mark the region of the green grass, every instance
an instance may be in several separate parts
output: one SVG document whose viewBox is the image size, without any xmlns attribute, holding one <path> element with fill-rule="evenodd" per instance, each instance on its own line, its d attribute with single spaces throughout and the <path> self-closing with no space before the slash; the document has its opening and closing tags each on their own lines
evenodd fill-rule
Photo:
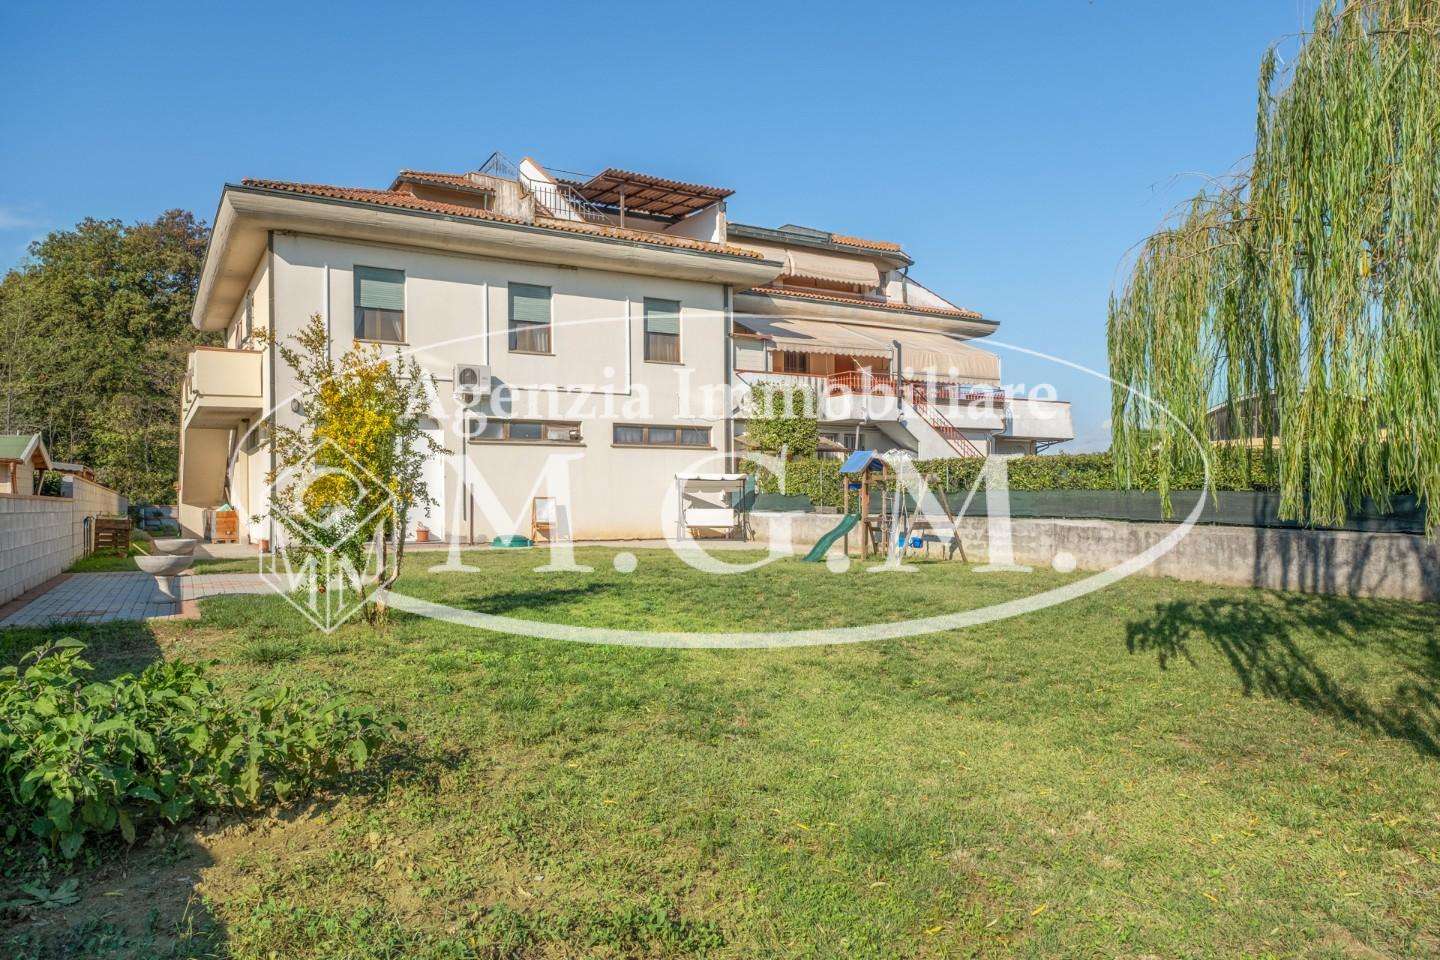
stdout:
<svg viewBox="0 0 1440 960">
<path fill-rule="evenodd" d="M 1422 956 L 1440 951 L 1440 615 L 1434 605 L 1308 597 L 1137 578 L 1055 608 L 978 628 L 899 641 L 786 650 L 660 650 L 573 644 L 480 632 L 397 613 L 384 633 L 353 623 L 329 635 L 304 627 L 281 598 L 223 597 L 204 603 L 202 621 L 82 629 L 103 672 L 134 667 L 158 656 L 209 659 L 227 686 L 323 675 L 403 715 L 410 729 L 386 763 L 315 806 L 225 829 L 180 831 L 190 852 L 171 862 L 147 848 L 84 873 L 82 902 L 15 933 L 37 957 L 104 911 L 106 892 L 160 891 L 163 917 L 114 934 L 134 938 L 133 956 L 204 950 L 240 957 L 681 957 Z M 485 613 L 618 628 L 721 630 L 856 624 L 979 607 L 1075 579 L 1050 572 L 981 575 L 959 564 L 930 563 L 903 577 L 784 562 L 749 575 L 703 577 L 663 551 L 641 551 L 636 573 L 614 573 L 612 549 L 578 549 L 593 574 L 533 574 L 540 551 L 480 551 L 466 556 L 478 574 L 426 573 L 440 555 L 412 556 L 401 590 Z M 12 659 L 46 632 L 0 631 L 0 657 Z"/>
<path fill-rule="evenodd" d="M 79 559 L 68 569 L 68 573 L 87 573 L 130 572 L 138 569 L 132 558 L 147 552 L 138 541 L 132 540 L 126 555 L 119 555 L 113 550 L 97 551 Z"/>
<path fill-rule="evenodd" d="M 91 573 L 134 572 L 139 569 L 132 558 L 150 552 L 149 544 L 138 538 L 130 544 L 128 553 L 122 556 L 110 551 L 95 552 L 77 561 L 68 569 L 67 573 Z M 257 570 L 257 558 L 253 556 L 234 558 L 211 558 L 197 557 L 191 569 L 196 573 L 220 573 L 237 572 L 252 573 Z"/>
</svg>

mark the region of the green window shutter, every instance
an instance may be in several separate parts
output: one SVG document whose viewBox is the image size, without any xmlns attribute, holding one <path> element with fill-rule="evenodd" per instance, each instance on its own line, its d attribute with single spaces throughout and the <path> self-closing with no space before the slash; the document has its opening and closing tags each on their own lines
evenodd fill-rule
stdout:
<svg viewBox="0 0 1440 960">
<path fill-rule="evenodd" d="M 644 298 L 645 327 L 646 333 L 680 335 L 680 302 L 672 300 Z"/>
<path fill-rule="evenodd" d="M 510 317 L 513 322 L 536 324 L 549 324 L 551 320 L 551 291 L 550 287 L 521 283 L 509 283 Z"/>
<path fill-rule="evenodd" d="M 354 269 L 356 284 L 356 303 L 359 308 L 399 311 L 404 311 L 404 286 L 405 276 L 402 270 L 361 266 L 356 265 Z"/>
</svg>

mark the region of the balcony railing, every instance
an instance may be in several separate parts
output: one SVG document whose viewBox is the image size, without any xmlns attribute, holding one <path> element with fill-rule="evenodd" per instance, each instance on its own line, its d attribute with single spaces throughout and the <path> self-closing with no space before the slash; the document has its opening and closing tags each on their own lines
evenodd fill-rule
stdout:
<svg viewBox="0 0 1440 960">
<path fill-rule="evenodd" d="M 853 370 L 835 374 L 817 374 L 794 371 L 741 371 L 751 381 L 763 381 L 811 388 L 831 396 L 847 392 L 856 395 L 896 397 L 899 384 L 903 383 L 904 398 L 913 403 L 927 402 L 936 405 L 956 405 L 974 402 L 1000 404 L 1007 402 L 1009 396 L 1003 389 L 980 384 L 906 378 L 900 381 L 891 373 L 875 373 L 865 370 Z"/>
</svg>

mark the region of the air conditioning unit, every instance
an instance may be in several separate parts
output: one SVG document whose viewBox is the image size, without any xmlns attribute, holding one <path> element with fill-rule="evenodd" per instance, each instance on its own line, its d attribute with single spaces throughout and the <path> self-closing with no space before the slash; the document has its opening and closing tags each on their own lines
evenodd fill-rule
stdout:
<svg viewBox="0 0 1440 960">
<path fill-rule="evenodd" d="M 465 406 L 471 406 L 489 397 L 491 393 L 492 375 L 489 365 L 473 364 L 458 364 L 454 366 L 453 379 L 453 390 L 456 401 Z"/>
</svg>

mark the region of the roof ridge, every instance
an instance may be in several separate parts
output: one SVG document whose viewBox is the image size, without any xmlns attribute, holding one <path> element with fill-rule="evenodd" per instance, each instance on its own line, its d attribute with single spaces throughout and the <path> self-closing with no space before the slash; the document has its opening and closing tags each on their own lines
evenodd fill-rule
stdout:
<svg viewBox="0 0 1440 960">
<path fill-rule="evenodd" d="M 246 178 L 240 182 L 244 186 L 317 196 L 442 214 L 451 216 L 536 227 L 578 234 L 604 236 L 667 247 L 700 251 L 763 260 L 763 254 L 743 247 L 684 237 L 666 235 L 611 226 L 541 217 L 532 222 L 521 218 L 464 205 L 425 199 L 403 192 L 320 184 Z"/>
</svg>

